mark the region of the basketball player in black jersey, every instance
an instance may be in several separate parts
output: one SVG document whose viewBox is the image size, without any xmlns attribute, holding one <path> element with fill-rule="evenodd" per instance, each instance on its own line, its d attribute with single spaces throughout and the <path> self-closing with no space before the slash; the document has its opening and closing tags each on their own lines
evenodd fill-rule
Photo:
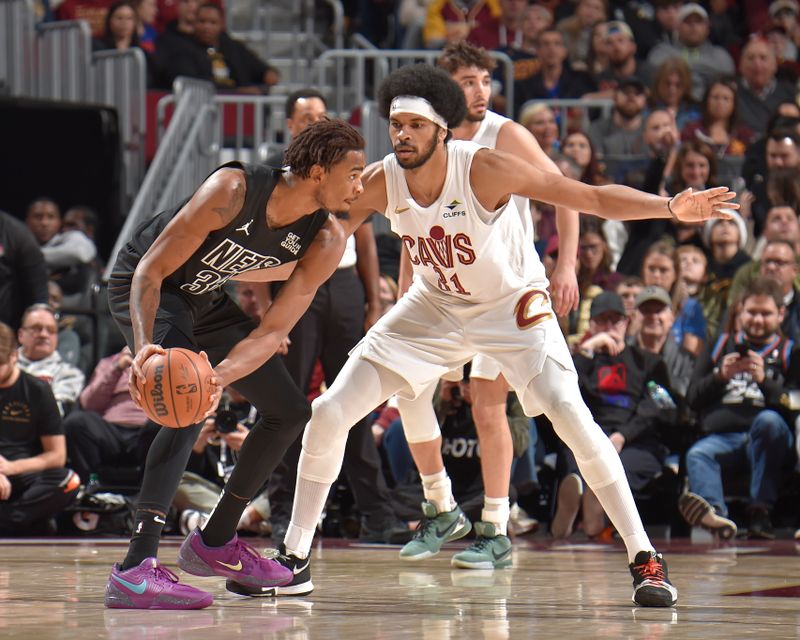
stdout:
<svg viewBox="0 0 800 640">
<path fill-rule="evenodd" d="M 193 573 L 250 581 L 253 586 L 282 585 L 292 580 L 292 571 L 262 556 L 235 536 L 239 515 L 271 474 L 289 444 L 294 441 L 310 417 L 310 405 L 285 370 L 280 358 L 271 356 L 308 307 L 319 285 L 330 277 L 341 259 L 347 234 L 335 214 L 345 214 L 362 191 L 361 176 L 365 164 L 363 138 L 345 122 L 324 119 L 297 136 L 287 150 L 284 162 L 292 168 L 288 173 L 268 167 L 230 163 L 213 172 L 188 200 L 140 225 L 118 257 L 109 281 L 109 300 L 112 313 L 134 354 L 133 373 L 141 379 L 145 360 L 171 346 L 204 352 L 214 367 L 213 411 L 224 387 L 231 384 L 257 408 L 261 418 L 248 435 L 236 466 L 204 531 L 194 531 L 181 550 L 179 564 Z M 212 595 L 178 582 L 175 575 L 156 561 L 158 543 L 168 509 L 200 429 L 200 424 L 184 429 L 161 429 L 150 449 L 134 521 L 134 530 L 126 559 L 113 568 L 106 588 L 105 605 L 114 608 L 188 609 L 209 606 Z M 258 325 L 247 317 L 221 288 L 228 279 L 255 281 L 287 280 Z M 132 378 L 131 393 L 138 403 L 141 399 Z"/>
</svg>

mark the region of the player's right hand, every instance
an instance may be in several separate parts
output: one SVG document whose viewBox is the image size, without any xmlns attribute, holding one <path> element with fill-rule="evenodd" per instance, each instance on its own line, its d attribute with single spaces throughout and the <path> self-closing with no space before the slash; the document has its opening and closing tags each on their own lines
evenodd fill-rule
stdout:
<svg viewBox="0 0 800 640">
<path fill-rule="evenodd" d="M 132 398 L 137 405 L 142 409 L 142 398 L 137 386 L 137 379 L 142 386 L 145 382 L 145 377 L 143 371 L 143 367 L 145 363 L 151 356 L 157 354 L 165 356 L 166 352 L 164 348 L 156 344 L 149 343 L 142 346 L 137 352 L 131 363 L 131 367 L 132 371 L 129 380 L 129 391 Z"/>
<path fill-rule="evenodd" d="M 11 496 L 12 490 L 12 486 L 7 476 L 0 474 L 0 501 L 4 501 L 8 500 Z"/>
</svg>

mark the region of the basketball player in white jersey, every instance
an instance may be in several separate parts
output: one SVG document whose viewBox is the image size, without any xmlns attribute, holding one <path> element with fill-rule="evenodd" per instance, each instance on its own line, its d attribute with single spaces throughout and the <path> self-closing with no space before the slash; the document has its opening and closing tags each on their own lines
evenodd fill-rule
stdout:
<svg viewBox="0 0 800 640">
<path fill-rule="evenodd" d="M 247 595 L 301 595 L 312 591 L 309 551 L 330 487 L 339 474 L 349 427 L 393 394 L 412 398 L 449 371 L 473 359 L 478 352 L 495 358 L 529 416 L 546 413 L 562 440 L 572 449 L 584 476 L 626 544 L 634 586 L 634 602 L 647 606 L 673 606 L 678 594 L 669 581 L 665 561 L 654 550 L 641 524 L 618 454 L 584 405 L 570 354 L 550 306 L 543 270 L 520 270 L 509 265 L 509 249 L 502 226 L 495 224 L 502 215 L 520 219 L 511 193 L 617 219 L 674 218 L 691 223 L 728 215 L 723 210 L 735 196 L 724 187 L 693 193 L 690 189 L 670 199 L 615 185 L 595 187 L 542 171 L 515 156 L 463 141 L 449 142 L 449 128 L 461 123 L 466 111 L 463 92 L 445 71 L 423 64 L 402 67 L 389 75 L 379 89 L 380 112 L 388 119 L 394 153 L 367 168 L 362 177 L 364 192 L 351 211 L 349 225 L 355 227 L 373 211 L 383 211 L 409 251 L 416 277 L 407 294 L 371 329 L 355 349 L 330 389 L 314 401 L 311 419 L 305 430 L 292 518 L 278 560 L 293 571 L 294 581 L 283 587 L 254 588 L 229 580 L 228 589 Z M 432 526 L 444 537 L 468 525 L 458 506 L 451 512 L 427 511 L 424 527 Z M 489 524 L 477 531 L 484 538 L 494 534 Z M 416 442 L 434 438 L 412 435 Z M 413 434 L 414 425 L 404 425 Z"/>
<path fill-rule="evenodd" d="M 472 414 L 481 446 L 480 456 L 485 498 L 481 521 L 493 525 L 495 535 L 487 539 L 479 535 L 474 545 L 452 557 L 453 567 L 488 569 L 511 564 L 511 544 L 507 531 L 510 510 L 509 487 L 513 457 L 513 446 L 506 411 L 509 388 L 497 361 L 479 353 L 472 362 L 470 381 Z M 528 161 L 541 170 L 561 174 L 554 162 L 545 154 L 532 134 L 519 124 L 488 109 L 491 96 L 491 75 L 496 63 L 485 50 L 465 42 L 447 45 L 438 61 L 438 66 L 448 72 L 464 93 L 468 116 L 452 131 L 454 140 L 467 140 L 513 154 Z M 441 450 L 442 442 L 432 401 L 437 386 L 436 381 L 413 400 L 397 399 L 403 424 L 428 425 L 426 429 L 415 427 L 416 434 L 436 434 L 435 439 L 422 442 L 408 441 L 410 450 L 422 477 L 425 500 L 433 504 L 438 511 L 452 511 L 456 505 L 451 492 L 451 483 L 444 466 Z M 553 308 L 559 314 L 567 313 L 578 306 L 578 290 L 575 266 L 577 252 L 579 221 L 577 211 L 558 207 L 559 260 L 548 288 L 554 301 Z M 528 199 L 514 195 L 522 224 L 510 224 L 507 216 L 500 217 L 499 224 L 505 224 L 509 246 L 520 252 L 519 261 L 533 265 L 533 270 L 543 270 L 534 248 L 533 223 Z M 446 539 L 429 529 L 418 529 L 414 539 L 401 550 L 400 557 L 407 560 L 424 559 L 437 553 Z M 402 252 L 400 287 L 404 292 L 410 283 L 411 265 L 408 252 Z M 468 533 L 468 528 L 462 527 L 459 532 Z"/>
</svg>

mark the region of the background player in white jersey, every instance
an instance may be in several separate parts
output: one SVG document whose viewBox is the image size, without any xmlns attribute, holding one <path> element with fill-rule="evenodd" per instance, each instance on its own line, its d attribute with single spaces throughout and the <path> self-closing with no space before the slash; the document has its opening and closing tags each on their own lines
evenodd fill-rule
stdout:
<svg viewBox="0 0 800 640">
<path fill-rule="evenodd" d="M 331 485 L 338 475 L 350 426 L 394 393 L 412 398 L 441 376 L 482 352 L 496 358 L 529 415 L 547 414 L 560 438 L 573 450 L 582 473 L 627 545 L 636 603 L 648 606 L 672 606 L 678 595 L 668 578 L 666 566 L 647 538 L 627 484 L 619 456 L 582 401 L 571 356 L 550 307 L 548 295 L 532 282 L 524 282 L 509 265 L 501 226 L 493 224 L 503 215 L 518 215 L 511 193 L 623 219 L 675 217 L 690 223 L 728 215 L 721 211 L 735 195 L 723 187 L 694 193 L 690 189 L 670 199 L 615 185 L 594 187 L 538 170 L 525 160 L 468 142 L 451 142 L 448 127 L 458 125 L 466 115 L 463 92 L 444 71 L 423 64 L 399 68 L 384 80 L 379 92 L 380 112 L 390 119 L 389 132 L 395 152 L 367 168 L 363 177 L 365 191 L 351 211 L 349 225 L 357 225 L 373 211 L 383 211 L 410 251 L 416 277 L 410 291 L 366 334 L 329 390 L 314 401 L 312 416 L 305 432 L 292 517 L 278 560 L 293 571 L 294 580 L 285 587 L 252 588 L 228 580 L 228 589 L 248 595 L 308 594 L 311 590 L 309 549 Z M 466 523 L 457 506 L 453 513 L 431 514 L 435 527 L 454 531 Z M 485 538 L 493 534 L 489 524 L 481 533 Z"/>
<path fill-rule="evenodd" d="M 453 557 L 452 564 L 457 567 L 483 569 L 506 566 L 511 563 L 511 544 L 507 531 L 510 510 L 509 487 L 513 457 L 513 446 L 506 411 L 509 388 L 497 361 L 479 353 L 472 363 L 470 378 L 473 418 L 481 445 L 480 457 L 485 499 L 481 520 L 492 525 L 496 534 L 489 539 L 479 536 L 473 545 Z M 447 45 L 438 60 L 437 65 L 448 73 L 464 92 L 467 114 L 461 124 L 452 130 L 454 140 L 467 140 L 516 155 L 542 170 L 561 174 L 554 162 L 545 154 L 532 134 L 519 124 L 488 109 L 492 91 L 491 75 L 496 63 L 485 50 L 465 42 Z M 441 452 L 442 441 L 432 401 L 437 385 L 436 381 L 413 400 L 397 399 L 403 424 L 415 425 L 413 431 L 430 439 L 420 442 L 407 437 L 409 448 L 422 478 L 425 500 L 435 507 L 436 512 L 452 512 L 456 506 Z M 540 285 L 549 289 L 555 310 L 560 316 L 578 306 L 578 290 L 575 266 L 579 226 L 578 212 L 558 206 L 559 260 L 548 287 L 539 274 Z M 532 276 L 544 272 L 534 248 L 533 222 L 528 199 L 514 196 L 523 225 L 507 224 L 508 244 L 520 252 L 519 261 L 531 263 Z M 438 536 L 434 527 L 418 528 L 413 540 L 400 551 L 400 558 L 419 561 L 438 553 L 443 543 L 453 536 Z M 400 286 L 404 292 L 410 284 L 411 264 L 408 252 L 402 254 Z M 463 526 L 458 532 L 465 534 L 470 530 Z M 504 215 L 498 223 L 511 222 Z"/>
</svg>

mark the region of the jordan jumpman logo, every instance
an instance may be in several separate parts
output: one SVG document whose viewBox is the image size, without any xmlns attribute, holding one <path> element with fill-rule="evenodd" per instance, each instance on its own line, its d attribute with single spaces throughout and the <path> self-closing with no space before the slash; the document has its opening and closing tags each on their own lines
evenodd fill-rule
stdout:
<svg viewBox="0 0 800 640">
<path fill-rule="evenodd" d="M 244 231 L 247 236 L 249 236 L 250 235 L 249 228 L 251 224 L 255 221 L 251 219 L 251 220 L 244 225 L 235 229 L 237 231 Z"/>
</svg>

